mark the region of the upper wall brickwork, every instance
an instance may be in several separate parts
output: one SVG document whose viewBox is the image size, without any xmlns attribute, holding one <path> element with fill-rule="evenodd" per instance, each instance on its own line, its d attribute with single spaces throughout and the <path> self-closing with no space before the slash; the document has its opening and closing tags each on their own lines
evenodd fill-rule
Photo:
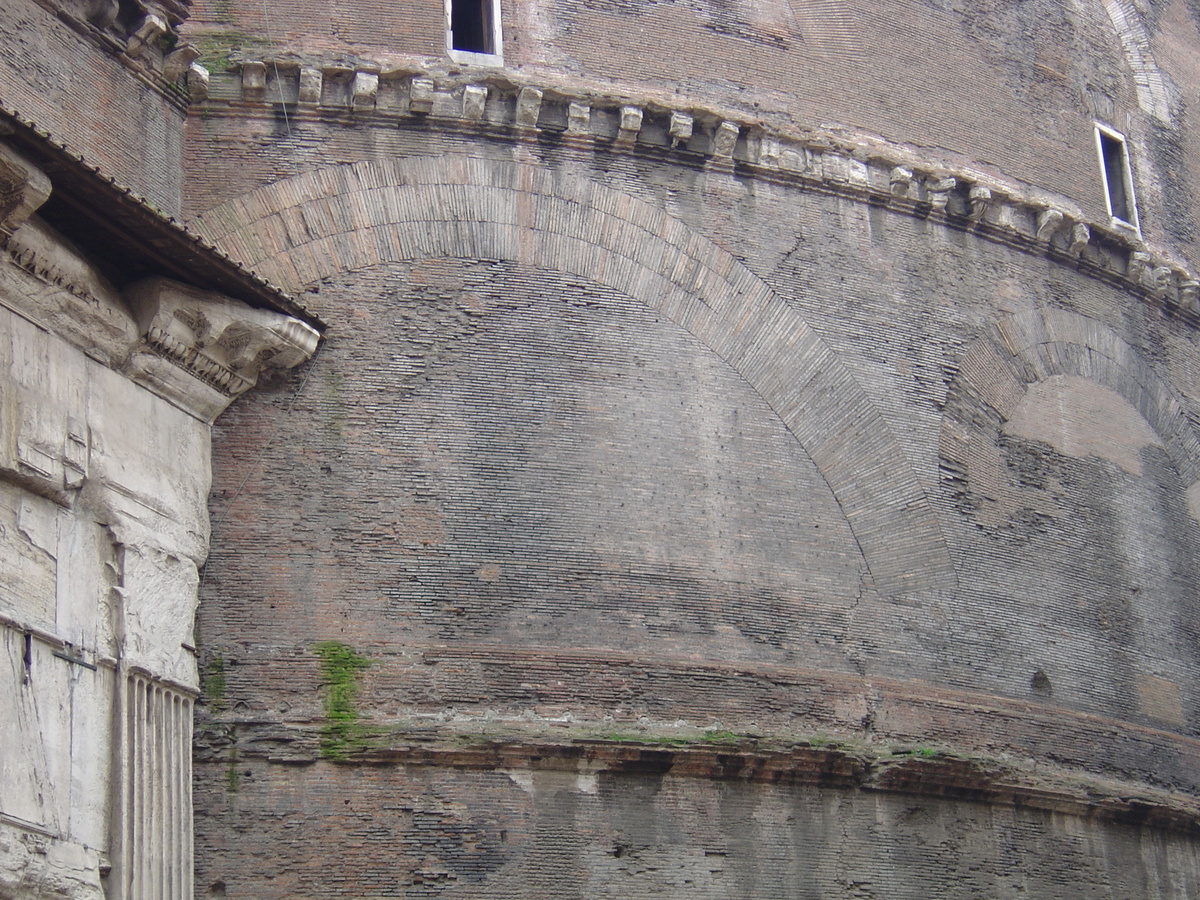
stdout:
<svg viewBox="0 0 1200 900">
<path fill-rule="evenodd" d="M 109 177 L 134 191 L 164 213 L 179 214 L 183 173 L 183 127 L 187 96 L 161 76 L 161 51 L 156 47 L 136 60 L 97 29 L 78 20 L 72 26 L 36 0 L 10 0 L 0 14 L 0 105 L 78 154 Z"/>
<path fill-rule="evenodd" d="M 1178 100 L 1191 66 L 1163 38 L 1196 27 L 1184 3 L 1140 11 L 1125 3 L 650 3 L 505 3 L 504 68 L 454 67 L 443 56 L 441 2 L 409 4 L 405 22 L 365 1 L 270 22 L 256 2 L 202 5 L 194 27 L 213 69 L 194 83 L 186 206 L 198 229 L 227 253 L 303 297 L 330 326 L 313 364 L 230 411 L 215 427 L 214 550 L 205 569 L 198 626 L 206 688 L 197 743 L 199 882 L 213 896 L 556 896 L 1000 896 L 1169 897 L 1200 883 L 1195 841 L 1200 751 L 1200 639 L 1194 587 L 1200 579 L 1200 308 L 1188 218 L 1187 110 Z M 1145 234 L 1112 227 L 1103 207 L 1092 126 L 1098 118 L 1130 135 Z"/>
<path fill-rule="evenodd" d="M 585 3 L 571 2 L 503 3 L 505 70 L 522 80 L 612 92 L 669 104 L 680 98 L 721 108 L 775 130 L 842 129 L 910 148 L 933 164 L 970 169 L 1070 198 L 1093 221 L 1106 216 L 1092 125 L 1098 120 L 1128 135 L 1146 237 L 1190 259 L 1195 256 L 1194 186 L 1200 177 L 1197 155 L 1187 150 L 1200 134 L 1183 98 L 1200 87 L 1200 74 L 1185 49 L 1200 40 L 1200 26 L 1185 0 L 1144 9 L 1124 0 L 1065 3 L 1047 0 L 1002 9 L 989 5 L 888 0 L 884 3 L 760 2 Z M 393 4 L 339 4 L 337 17 L 301 6 L 278 23 L 264 22 L 259 3 L 198 4 L 189 28 L 219 67 L 248 52 L 294 59 L 382 66 L 446 65 L 441 0 Z M 351 23 L 371 23 L 369 33 Z"/>
<path fill-rule="evenodd" d="M 1077 711 L 1147 723 L 1192 739 L 1197 699 L 1190 590 L 1195 564 L 1195 355 L 1190 325 L 1130 301 L 1125 292 L 1061 265 L 879 207 L 740 181 L 734 173 L 612 169 L 603 184 L 585 177 L 587 162 L 567 154 L 535 165 L 462 155 L 362 163 L 295 177 L 209 212 L 200 223 L 224 246 L 288 283 L 310 285 L 325 317 L 354 324 L 331 333 L 291 425 L 224 514 L 253 549 L 210 565 L 215 635 L 254 634 L 281 648 L 316 637 L 345 638 L 393 661 L 372 672 L 388 717 L 428 710 L 418 687 L 432 677 L 437 704 L 601 718 L 611 699 L 563 670 L 556 690 L 519 684 L 486 646 L 467 666 L 437 645 L 515 642 L 554 651 L 583 645 L 625 654 L 814 665 L 1012 696 L 1046 696 Z M 719 715 L 790 728 L 772 702 L 719 703 L 682 671 L 671 704 L 629 693 L 651 717 Z M 1066 439 L 1055 410 L 1066 397 L 1079 408 L 1069 432 L 1099 435 L 1113 422 L 1133 443 L 1097 455 Z M 229 421 L 231 484 L 242 483 L 258 415 L 249 407 Z M 252 652 L 235 683 L 248 704 L 279 702 Z M 636 195 L 661 178 L 671 187 L 655 205 Z M 292 535 L 282 558 L 265 543 L 283 527 Z M 429 645 L 419 678 L 401 660 Z M 854 704 L 835 716 L 845 728 L 868 713 Z M 656 361 L 624 389 L 635 360 Z M 762 479 L 772 465 L 790 472 L 782 484 Z M 320 503 L 304 499 L 310 483 L 323 483 Z M 750 437 L 752 422 L 784 429 Z M 683 417 L 665 416 L 677 395 Z M 802 451 L 788 464 L 787 439 Z"/>
<path fill-rule="evenodd" d="M 1191 322 L 1131 296 L 1127 284 L 878 202 L 628 153 L 402 129 L 331 128 L 326 142 L 307 118 L 269 139 L 297 174 L 208 210 L 196 224 L 223 247 L 297 289 L 331 326 L 310 369 L 231 411 L 215 429 L 214 553 L 206 567 L 199 626 L 209 687 L 198 750 L 199 881 L 220 896 L 632 896 L 727 895 L 730 880 L 758 895 L 851 898 L 865 879 L 899 897 L 931 890 L 988 898 L 1019 879 L 1029 897 L 1061 897 L 1062 877 L 1094 898 L 1166 897 L 1197 882 L 1194 842 L 1182 835 L 1196 819 L 1197 698 L 1197 354 Z M 340 675 L 320 656 L 326 641 L 356 655 L 352 703 L 334 720 L 329 704 Z M 956 762 L 866 776 L 854 767 L 899 748 Z M 364 159 L 305 172 L 303 162 L 352 149 Z M 260 125 L 212 116 L 209 134 Z M 1047 839 L 1058 848 L 1053 875 L 1041 856 Z M 822 755 L 833 734 L 847 749 Z"/>
</svg>

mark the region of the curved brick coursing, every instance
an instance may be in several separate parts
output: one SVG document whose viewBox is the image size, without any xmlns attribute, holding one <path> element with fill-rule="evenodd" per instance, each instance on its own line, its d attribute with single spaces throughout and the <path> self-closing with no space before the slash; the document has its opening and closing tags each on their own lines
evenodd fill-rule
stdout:
<svg viewBox="0 0 1200 900">
<path fill-rule="evenodd" d="M 431 128 L 451 133 L 476 132 L 491 139 L 528 143 L 544 138 L 607 153 L 666 154 L 675 161 L 737 171 L 739 175 L 786 183 L 804 190 L 831 193 L 959 229 L 1028 253 L 1047 256 L 1094 277 L 1117 283 L 1167 313 L 1196 322 L 1200 309 L 1200 280 L 1185 264 L 1145 245 L 1139 231 L 1111 222 L 1089 220 L 1071 200 L 1031 187 L 987 178 L 975 171 L 934 165 L 911 150 L 861 135 L 774 132 L 720 109 L 659 100 L 650 103 L 607 91 L 557 83 L 517 84 L 506 78 L 471 78 L 410 66 L 367 64 L 323 90 L 321 68 L 286 59 L 242 60 L 238 76 L 223 76 L 225 87 L 210 97 L 207 73 L 199 67 L 193 97 L 207 115 L 229 114 L 248 120 L 291 107 L 294 120 L 334 120 L 343 124 Z M 1158 84 L 1149 107 L 1166 109 L 1165 88 Z M 1142 84 L 1152 68 L 1132 61 Z M 306 76 L 315 78 L 316 89 L 305 90 Z"/>
<path fill-rule="evenodd" d="M 442 160 L 418 159 L 371 162 L 306 174 L 271 185 L 205 213 L 197 224 L 218 244 L 274 281 L 296 288 L 332 274 L 385 263 L 432 257 L 497 259 L 556 269 L 597 281 L 638 299 L 692 333 L 740 374 L 777 413 L 819 468 L 846 515 L 878 588 L 889 596 L 952 588 L 953 570 L 938 523 L 896 439 L 848 369 L 788 304 L 734 257 L 661 210 L 592 182 L 565 188 L 536 167 L 462 157 Z"/>
<path fill-rule="evenodd" d="M 1008 420 L 1032 384 L 1055 375 L 1076 375 L 1095 382 L 1119 394 L 1137 410 L 1163 442 L 1165 450 L 1186 485 L 1191 486 L 1200 478 L 1200 444 L 1173 389 L 1144 362 L 1135 349 L 1107 326 L 1090 318 L 1063 310 L 1043 309 L 1003 318 L 995 324 L 992 336 L 981 338 L 962 356 L 955 387 L 958 395 L 947 410 L 948 425 L 966 409 L 989 409 L 997 424 Z"/>
</svg>

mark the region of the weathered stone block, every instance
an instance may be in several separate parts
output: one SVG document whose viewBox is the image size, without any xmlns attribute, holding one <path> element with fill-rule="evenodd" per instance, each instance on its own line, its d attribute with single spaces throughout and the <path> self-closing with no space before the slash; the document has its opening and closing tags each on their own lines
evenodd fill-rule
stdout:
<svg viewBox="0 0 1200 900">
<path fill-rule="evenodd" d="M 532 129 L 537 127 L 543 96 L 543 91 L 535 87 L 525 86 L 518 93 L 516 104 L 516 125 L 521 128 Z"/>
<path fill-rule="evenodd" d="M 261 101 L 265 96 L 267 72 L 265 63 L 259 61 L 247 61 L 241 64 L 241 74 L 242 94 L 244 99 L 254 101 Z"/>
<path fill-rule="evenodd" d="M 434 102 L 434 82 L 430 79 L 422 77 L 413 77 L 409 85 L 409 111 L 418 114 L 427 114 L 432 111 Z"/>
<path fill-rule="evenodd" d="M 568 106 L 568 116 L 567 133 L 574 136 L 581 136 L 590 134 L 591 116 L 591 109 L 589 105 L 578 101 L 571 101 Z"/>
<path fill-rule="evenodd" d="M 303 104 L 318 104 L 321 99 L 323 84 L 323 73 L 319 69 L 309 66 L 304 66 L 299 69 L 298 78 L 298 101 Z"/>
<path fill-rule="evenodd" d="M 484 118 L 489 88 L 485 85 L 466 85 L 463 90 L 463 117 L 470 121 L 480 121 Z"/>
<path fill-rule="evenodd" d="M 685 143 L 691 139 L 693 132 L 693 118 L 690 114 L 679 111 L 672 111 L 670 115 L 669 128 L 669 136 L 674 145 Z"/>
<path fill-rule="evenodd" d="M 355 110 L 362 111 L 373 110 L 375 106 L 379 87 L 379 74 L 374 72 L 359 71 L 354 74 L 351 89 L 351 96 L 352 106 Z"/>
<path fill-rule="evenodd" d="M 740 132 L 740 127 L 735 123 L 728 121 L 722 121 L 717 127 L 714 133 L 712 150 L 713 156 L 720 158 L 732 158 Z"/>
</svg>

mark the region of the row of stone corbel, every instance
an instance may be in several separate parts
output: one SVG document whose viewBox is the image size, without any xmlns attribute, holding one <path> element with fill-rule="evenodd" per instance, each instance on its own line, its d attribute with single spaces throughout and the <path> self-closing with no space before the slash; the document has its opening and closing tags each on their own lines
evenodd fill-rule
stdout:
<svg viewBox="0 0 1200 900">
<path fill-rule="evenodd" d="M 152 70 L 159 69 L 164 80 L 169 83 L 177 82 L 201 54 L 194 45 L 180 42 L 177 28 L 187 16 L 187 0 L 107 0 L 48 0 L 61 19 L 74 23 L 77 30 L 86 32 L 89 25 L 110 48 L 125 54 L 129 60 L 138 60 L 148 65 Z M 135 24 L 130 28 L 121 14 L 123 4 L 133 8 Z"/>
<path fill-rule="evenodd" d="M 868 150 L 827 136 L 808 139 L 770 132 L 713 110 L 628 102 L 617 96 L 572 96 L 564 86 L 515 85 L 499 78 L 471 81 L 413 68 L 388 70 L 332 64 L 324 67 L 282 59 L 269 64 L 301 110 L 350 112 L 356 115 L 386 114 L 452 120 L 475 127 L 514 129 L 518 135 L 552 132 L 573 143 L 626 149 L 667 149 L 706 159 L 715 167 L 739 165 L 746 174 L 808 183 L 816 187 L 962 227 L 1029 252 L 1045 253 L 1103 277 L 1124 281 L 1126 286 L 1166 306 L 1200 316 L 1200 281 L 1181 264 L 1153 255 L 1133 229 L 1090 223 L 1067 203 L 1027 198 L 975 175 L 913 164 L 910 154 L 873 143 Z M 242 60 L 237 75 L 240 100 L 249 103 L 268 103 L 268 61 Z M 209 72 L 193 64 L 188 78 L 193 103 L 209 98 Z M 650 118 L 659 120 L 652 138 L 645 126 Z M 344 86 L 335 91 L 325 89 L 330 77 Z M 558 107 L 554 115 L 546 115 L 547 107 Z M 497 96 L 507 102 L 488 105 Z"/>
</svg>

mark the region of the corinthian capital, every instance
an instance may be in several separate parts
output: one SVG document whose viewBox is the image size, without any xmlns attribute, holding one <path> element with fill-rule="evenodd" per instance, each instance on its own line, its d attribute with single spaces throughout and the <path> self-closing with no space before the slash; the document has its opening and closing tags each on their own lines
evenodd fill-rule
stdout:
<svg viewBox="0 0 1200 900">
<path fill-rule="evenodd" d="M 263 370 L 291 368 L 309 359 L 315 351 L 320 336 L 314 328 L 295 318 L 273 311 L 253 308 L 220 294 L 162 278 L 150 278 L 134 284 L 124 293 L 136 318 L 142 338 L 126 366 L 131 377 L 202 418 L 213 420 L 233 399 L 253 386 Z"/>
</svg>

